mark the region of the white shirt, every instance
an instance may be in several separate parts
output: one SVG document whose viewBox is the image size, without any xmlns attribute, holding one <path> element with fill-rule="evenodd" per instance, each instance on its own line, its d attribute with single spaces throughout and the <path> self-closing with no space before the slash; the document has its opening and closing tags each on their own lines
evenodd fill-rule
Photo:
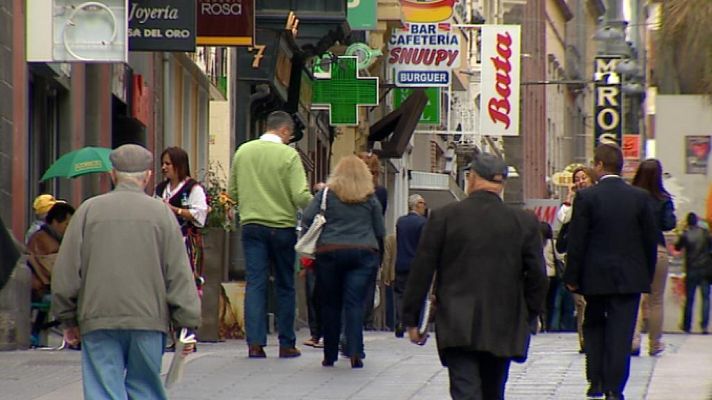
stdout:
<svg viewBox="0 0 712 400">
<path fill-rule="evenodd" d="M 187 199 L 188 201 L 189 209 L 188 209 L 194 220 L 192 222 L 196 227 L 201 228 L 204 226 L 208 212 L 208 207 L 204 190 L 200 186 L 200 185 L 195 184 L 191 190 Z M 182 180 L 175 188 L 171 188 L 170 181 L 166 186 L 161 196 L 162 199 L 167 202 L 174 194 L 181 190 L 181 189 L 187 180 Z"/>
<path fill-rule="evenodd" d="M 260 136 L 259 140 L 267 141 L 276 143 L 283 144 L 283 142 L 281 138 L 277 135 L 272 133 L 264 133 L 264 134 Z"/>
</svg>

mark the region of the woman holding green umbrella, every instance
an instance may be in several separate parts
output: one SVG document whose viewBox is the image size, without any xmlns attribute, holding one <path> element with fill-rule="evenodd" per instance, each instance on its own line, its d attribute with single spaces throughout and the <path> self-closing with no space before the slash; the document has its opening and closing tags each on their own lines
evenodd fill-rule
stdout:
<svg viewBox="0 0 712 400">
<path fill-rule="evenodd" d="M 198 289 L 200 294 L 203 282 L 203 253 L 202 238 L 200 230 L 204 225 L 208 212 L 208 207 L 204 190 L 197 181 L 191 178 L 188 155 L 181 147 L 168 147 L 161 155 L 161 171 L 166 179 L 157 185 L 154 195 L 164 200 L 175 214 L 186 242 L 186 246 Z"/>
</svg>

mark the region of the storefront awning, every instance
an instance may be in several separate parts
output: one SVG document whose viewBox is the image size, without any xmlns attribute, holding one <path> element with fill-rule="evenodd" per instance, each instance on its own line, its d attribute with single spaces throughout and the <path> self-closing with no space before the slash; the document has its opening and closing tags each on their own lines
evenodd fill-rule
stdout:
<svg viewBox="0 0 712 400">
<path fill-rule="evenodd" d="M 401 158 L 418 123 L 421 115 L 428 101 L 427 97 L 423 89 L 415 89 L 401 105 L 400 107 L 387 115 L 370 127 L 369 142 L 381 141 L 381 150 L 377 152 L 380 158 Z"/>
</svg>

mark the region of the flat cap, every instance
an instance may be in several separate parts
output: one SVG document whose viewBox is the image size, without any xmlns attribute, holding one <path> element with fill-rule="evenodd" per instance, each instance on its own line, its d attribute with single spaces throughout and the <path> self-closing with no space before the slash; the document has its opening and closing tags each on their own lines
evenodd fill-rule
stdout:
<svg viewBox="0 0 712 400">
<path fill-rule="evenodd" d="M 150 170 L 153 162 L 153 157 L 152 153 L 142 146 L 134 144 L 125 144 L 111 151 L 109 157 L 115 170 L 121 172 L 140 172 Z"/>
<path fill-rule="evenodd" d="M 508 172 L 508 166 L 501 158 L 495 155 L 488 153 L 476 152 L 478 153 L 473 154 L 472 161 L 467 167 L 469 169 L 477 173 L 477 175 L 486 180 L 497 183 L 502 183 L 507 178 Z"/>
</svg>

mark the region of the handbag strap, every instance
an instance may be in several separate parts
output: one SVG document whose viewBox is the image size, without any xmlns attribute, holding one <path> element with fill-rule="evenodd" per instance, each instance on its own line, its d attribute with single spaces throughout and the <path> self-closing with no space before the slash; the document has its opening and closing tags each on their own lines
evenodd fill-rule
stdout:
<svg viewBox="0 0 712 400">
<path fill-rule="evenodd" d="M 328 186 L 324 188 L 324 190 L 322 196 L 320 209 L 323 214 L 326 210 L 326 203 L 328 188 L 329 190 Z"/>
<path fill-rule="evenodd" d="M 549 239 L 552 246 L 551 245 L 551 249 L 553 257 L 553 258 L 555 262 L 558 261 L 556 254 L 555 244 L 553 239 Z"/>
</svg>

